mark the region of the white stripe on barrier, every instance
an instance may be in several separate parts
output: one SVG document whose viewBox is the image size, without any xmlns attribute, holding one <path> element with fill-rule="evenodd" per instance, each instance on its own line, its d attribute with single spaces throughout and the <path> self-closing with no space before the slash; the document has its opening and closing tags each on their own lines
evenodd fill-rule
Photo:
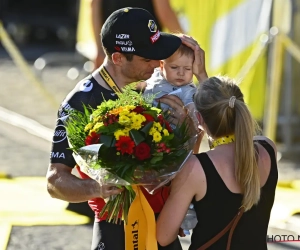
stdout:
<svg viewBox="0 0 300 250">
<path fill-rule="evenodd" d="M 14 112 L 6 109 L 2 107 L 0 107 L 0 120 L 7 123 L 25 130 L 29 133 L 44 139 L 51 142 L 53 137 L 53 130 L 50 129 L 31 119 Z"/>
</svg>

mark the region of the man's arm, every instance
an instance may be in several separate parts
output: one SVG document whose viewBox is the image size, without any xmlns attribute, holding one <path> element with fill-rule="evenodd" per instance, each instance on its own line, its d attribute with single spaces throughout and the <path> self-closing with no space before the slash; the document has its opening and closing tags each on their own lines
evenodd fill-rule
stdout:
<svg viewBox="0 0 300 250">
<path fill-rule="evenodd" d="M 152 3 L 153 1 L 154 10 L 159 22 L 161 23 L 163 27 L 167 28 L 170 32 L 177 33 L 183 33 L 183 31 L 181 27 L 175 12 L 174 11 L 171 6 L 169 0 L 153 0 Z"/>
<path fill-rule="evenodd" d="M 47 177 L 47 189 L 51 197 L 63 200 L 74 203 L 83 202 L 93 198 L 105 198 L 115 194 L 119 194 L 123 189 L 117 189 L 113 186 L 109 185 L 104 185 L 102 186 L 94 180 L 90 179 L 80 179 L 75 176 L 71 173 L 71 168 L 63 164 L 59 163 L 53 163 L 49 165 L 46 177 Z"/>
</svg>

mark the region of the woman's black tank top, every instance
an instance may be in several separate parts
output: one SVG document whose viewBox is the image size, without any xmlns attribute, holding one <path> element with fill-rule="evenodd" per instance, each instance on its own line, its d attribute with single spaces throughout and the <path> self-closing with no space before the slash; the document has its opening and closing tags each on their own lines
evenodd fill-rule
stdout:
<svg viewBox="0 0 300 250">
<path fill-rule="evenodd" d="M 196 155 L 201 163 L 206 176 L 207 184 L 207 190 L 204 198 L 199 201 L 193 201 L 198 220 L 198 223 L 194 229 L 191 239 L 191 245 L 189 250 L 195 250 L 211 239 L 225 227 L 233 218 L 237 213 L 242 201 L 242 195 L 231 192 L 227 187 L 218 173 L 209 157 L 206 153 Z M 266 149 L 270 156 L 271 162 L 271 169 L 267 180 L 265 184 L 261 189 L 261 197 L 259 203 L 243 214 L 233 234 L 230 250 L 267 250 L 267 245 L 266 241 L 268 225 L 271 211 L 274 202 L 275 192 L 278 176 L 277 164 L 274 149 L 265 141 L 261 140 L 257 141 Z M 207 250 L 221 250 L 226 248 L 228 233 L 227 233 L 209 248 Z"/>
</svg>

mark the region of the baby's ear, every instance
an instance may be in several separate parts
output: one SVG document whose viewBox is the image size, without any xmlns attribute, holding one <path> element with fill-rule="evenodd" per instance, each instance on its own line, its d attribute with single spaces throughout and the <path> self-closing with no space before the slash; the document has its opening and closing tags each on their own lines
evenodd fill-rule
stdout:
<svg viewBox="0 0 300 250">
<path fill-rule="evenodd" d="M 163 70 L 164 62 L 163 60 L 160 60 L 160 70 Z"/>
</svg>

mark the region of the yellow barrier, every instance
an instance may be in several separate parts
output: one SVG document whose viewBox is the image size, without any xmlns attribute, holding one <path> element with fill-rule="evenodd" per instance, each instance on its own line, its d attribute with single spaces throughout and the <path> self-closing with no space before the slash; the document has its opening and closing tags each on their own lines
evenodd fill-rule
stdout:
<svg viewBox="0 0 300 250">
<path fill-rule="evenodd" d="M 66 210 L 67 202 L 60 200 L 51 198 L 47 192 L 46 187 L 46 177 L 16 177 L 18 178 L 5 179 L 1 179 L 0 184 L 1 195 L 0 216 L 0 250 L 5 250 L 8 244 L 12 226 L 20 226 L 55 225 L 80 225 L 89 223 L 89 218 L 85 216 Z M 20 195 L 21 193 L 27 195 Z"/>
<path fill-rule="evenodd" d="M 282 80 L 283 58 L 284 50 L 286 50 L 300 63 L 300 49 L 289 37 L 282 33 L 278 32 L 274 37 L 273 45 L 272 50 L 272 60 L 269 91 L 267 91 L 268 95 L 266 106 L 266 113 L 264 123 L 264 134 L 272 140 L 276 140 L 276 133 L 278 112 L 280 92 Z"/>
<path fill-rule="evenodd" d="M 270 86 L 268 86 L 268 98 L 266 98 L 267 102 L 265 110 L 266 110 L 265 118 L 264 123 L 264 134 L 271 139 L 274 140 L 276 139 L 276 134 L 278 110 L 279 102 L 282 73 L 283 59 L 283 48 L 281 40 L 281 35 L 277 34 L 274 38 L 272 50 L 272 60 L 270 80 Z"/>
<path fill-rule="evenodd" d="M 0 223 L 0 250 L 4 250 L 7 249 L 8 244 L 9 240 L 12 227 L 9 223 Z"/>
<path fill-rule="evenodd" d="M 300 47 L 295 44 L 289 37 L 283 34 L 281 36 L 282 42 L 288 52 L 300 63 Z"/>
</svg>

